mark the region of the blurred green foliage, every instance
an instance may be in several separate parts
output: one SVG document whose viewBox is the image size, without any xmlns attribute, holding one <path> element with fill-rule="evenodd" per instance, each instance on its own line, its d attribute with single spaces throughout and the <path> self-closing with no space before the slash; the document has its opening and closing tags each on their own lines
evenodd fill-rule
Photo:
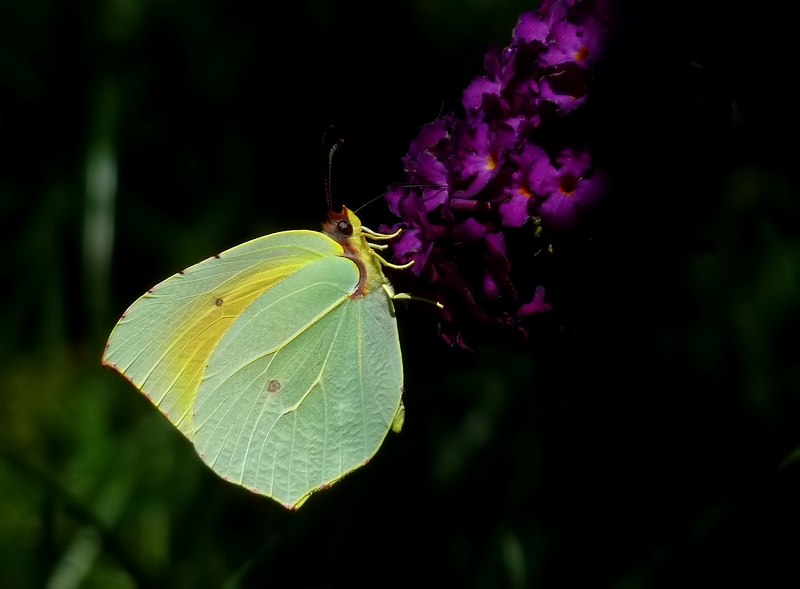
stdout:
<svg viewBox="0 0 800 589">
<path fill-rule="evenodd" d="M 399 2 L 367 9 L 326 0 L 310 0 L 255 8 L 242 2 L 221 3 L 35 0 L 0 3 L 0 212 L 4 244 L 0 365 L 0 587 L 319 587 L 434 582 L 477 587 L 647 587 L 747 583 L 760 586 L 796 583 L 799 476 L 793 457 L 800 439 L 800 363 L 796 341 L 800 319 L 800 230 L 795 153 L 770 139 L 778 131 L 791 146 L 797 135 L 798 113 L 777 97 L 791 95 L 780 56 L 792 54 L 779 8 L 737 16 L 709 1 L 669 15 L 631 3 L 621 18 L 621 35 L 597 81 L 597 100 L 586 120 L 616 186 L 591 243 L 559 260 L 554 292 L 560 311 L 540 323 L 529 342 L 475 341 L 475 355 L 444 348 L 424 310 L 412 305 L 399 311 L 406 367 L 406 425 L 369 464 L 293 513 L 214 477 L 188 444 L 128 383 L 98 366 L 106 336 L 125 306 L 162 277 L 227 247 L 275 229 L 316 228 L 323 214 L 325 133 L 347 141 L 334 167 L 334 196 L 354 207 L 402 179 L 401 158 L 420 125 L 457 106 L 462 88 L 480 71 L 483 51 L 506 43 L 523 2 Z M 382 204 L 372 204 L 361 217 L 371 226 L 389 220 Z M 771 30 L 755 48 L 745 31 Z"/>
</svg>

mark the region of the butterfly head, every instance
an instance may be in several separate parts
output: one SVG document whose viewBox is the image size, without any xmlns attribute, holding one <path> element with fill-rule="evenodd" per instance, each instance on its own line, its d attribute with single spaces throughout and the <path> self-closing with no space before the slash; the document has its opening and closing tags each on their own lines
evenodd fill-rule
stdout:
<svg viewBox="0 0 800 589">
<path fill-rule="evenodd" d="M 330 210 L 328 220 L 323 223 L 323 229 L 326 234 L 343 246 L 362 236 L 361 223 L 358 217 L 345 206 L 338 212 Z"/>
</svg>

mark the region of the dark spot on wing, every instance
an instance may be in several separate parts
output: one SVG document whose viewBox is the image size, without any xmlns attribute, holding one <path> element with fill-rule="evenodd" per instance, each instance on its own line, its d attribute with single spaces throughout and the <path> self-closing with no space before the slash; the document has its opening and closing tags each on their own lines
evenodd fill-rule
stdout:
<svg viewBox="0 0 800 589">
<path fill-rule="evenodd" d="M 276 393 L 280 390 L 281 386 L 281 383 L 277 380 L 273 379 L 268 382 L 267 387 L 267 392 L 272 393 Z"/>
<path fill-rule="evenodd" d="M 221 307 L 223 304 L 223 299 L 219 297 L 217 297 L 214 302 L 214 303 L 217 307 Z"/>
</svg>

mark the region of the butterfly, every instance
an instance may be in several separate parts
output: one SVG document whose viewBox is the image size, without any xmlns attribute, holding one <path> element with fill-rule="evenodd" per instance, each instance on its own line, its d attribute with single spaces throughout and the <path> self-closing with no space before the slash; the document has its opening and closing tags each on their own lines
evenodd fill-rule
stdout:
<svg viewBox="0 0 800 589">
<path fill-rule="evenodd" d="M 277 232 L 243 243 L 185 269 L 151 288 L 127 309 L 111 332 L 101 362 L 121 374 L 143 393 L 194 446 L 202 460 L 222 478 L 272 498 L 291 509 L 297 508 L 315 491 L 326 488 L 366 462 L 377 452 L 390 429 L 399 432 L 404 422 L 402 358 L 393 300 L 409 296 L 395 293 L 382 267 L 405 268 L 388 262 L 378 253 L 399 233 L 383 234 L 370 230 L 346 207 L 335 213 L 329 205 L 329 217 L 322 231 L 296 230 Z"/>
</svg>

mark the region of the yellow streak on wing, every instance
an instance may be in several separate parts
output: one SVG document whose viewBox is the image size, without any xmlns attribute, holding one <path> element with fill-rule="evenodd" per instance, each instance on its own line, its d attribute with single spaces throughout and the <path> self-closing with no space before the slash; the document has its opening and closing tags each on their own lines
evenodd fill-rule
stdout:
<svg viewBox="0 0 800 589">
<path fill-rule="evenodd" d="M 170 388 L 178 395 L 164 395 L 174 398 L 174 402 L 169 409 L 168 417 L 191 439 L 192 425 L 191 416 L 200 383 L 211 355 L 224 334 L 241 314 L 252 304 L 255 299 L 275 284 L 296 270 L 298 266 L 289 266 L 282 268 L 285 272 L 276 273 L 274 269 L 269 269 L 252 276 L 242 277 L 225 285 L 225 289 L 219 289 L 209 295 L 204 305 L 183 327 L 184 331 L 175 338 L 174 350 L 178 353 L 171 359 L 168 354 L 163 358 L 169 362 L 171 369 L 164 374 L 174 376 L 174 382 Z M 166 398 L 158 403 L 160 407 L 165 405 Z M 221 305 L 216 304 L 218 300 L 222 300 Z"/>
<path fill-rule="evenodd" d="M 197 297 L 181 314 L 185 318 L 178 325 L 164 331 L 170 342 L 148 374 L 142 379 L 131 379 L 136 386 L 142 390 L 189 439 L 193 439 L 192 411 L 200 384 L 210 357 L 224 334 L 235 321 L 256 298 L 300 267 L 296 264 L 283 266 L 278 273 L 274 268 L 268 268 L 255 274 L 239 276 L 204 296 Z M 158 297 L 158 291 L 145 297 Z"/>
</svg>

